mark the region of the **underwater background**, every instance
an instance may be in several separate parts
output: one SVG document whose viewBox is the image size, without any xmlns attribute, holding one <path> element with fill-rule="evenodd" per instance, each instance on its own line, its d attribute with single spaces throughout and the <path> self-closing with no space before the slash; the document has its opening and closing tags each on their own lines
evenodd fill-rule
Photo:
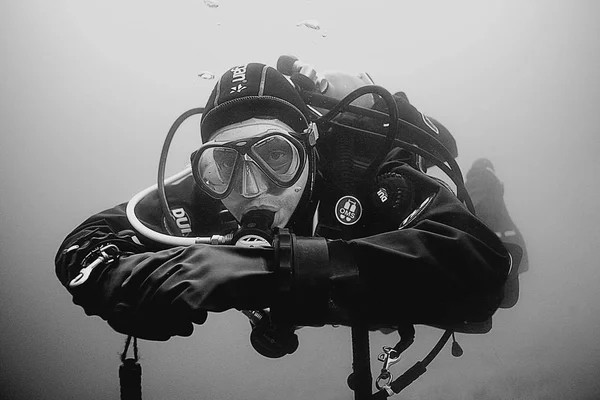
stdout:
<svg viewBox="0 0 600 400">
<path fill-rule="evenodd" d="M 89 317 L 75 305 L 54 274 L 54 256 L 64 237 L 88 216 L 122 202 L 156 182 L 159 155 L 165 135 L 174 120 L 187 109 L 203 107 L 216 77 L 232 66 L 254 61 L 275 65 L 280 55 L 291 54 L 321 70 L 365 71 L 388 91 L 405 91 L 414 106 L 443 123 L 456 137 L 463 174 L 478 157 L 489 157 L 505 187 L 505 204 L 528 244 L 529 271 L 521 275 L 521 298 L 514 308 L 496 312 L 493 331 L 483 335 L 456 334 L 465 355 L 454 359 L 449 344 L 419 380 L 394 398 L 433 400 L 442 399 L 600 399 L 600 177 L 600 52 L 599 3 L 593 0 L 421 1 L 325 1 L 227 0 L 125 1 L 25 0 L 18 2 L 3 1 L 0 7 L 0 399 L 117 399 L 119 395 L 118 369 L 125 336 L 116 333 L 99 317 Z M 249 322 L 239 311 L 214 314 L 189 337 L 162 342 L 139 341 L 144 399 L 353 399 L 345 381 L 351 370 L 350 328 L 305 328 L 299 331 L 300 347 L 294 354 L 277 360 L 265 359 L 251 348 Z M 185 123 L 174 139 L 167 172 L 183 170 L 190 153 L 199 145 L 198 118 Z M 416 341 L 392 370 L 396 376 L 426 355 L 442 331 L 418 325 Z M 396 334 L 371 333 L 372 374 L 376 377 L 382 365 L 375 359 L 382 346 L 396 344 Z"/>
</svg>

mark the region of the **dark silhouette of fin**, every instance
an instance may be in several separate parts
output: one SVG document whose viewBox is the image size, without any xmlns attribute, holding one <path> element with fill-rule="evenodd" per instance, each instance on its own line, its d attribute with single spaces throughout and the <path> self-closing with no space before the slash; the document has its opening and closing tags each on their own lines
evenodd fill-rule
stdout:
<svg viewBox="0 0 600 400">
<path fill-rule="evenodd" d="M 517 303 L 519 296 L 519 274 L 529 270 L 527 251 L 524 238 L 508 213 L 504 200 L 504 185 L 496 176 L 493 165 L 489 159 L 481 158 L 474 162 L 466 177 L 465 186 L 473 202 L 477 217 L 483 221 L 505 244 L 513 260 L 513 265 L 505 286 L 504 300 L 500 306 L 502 308 L 511 308 Z"/>
</svg>

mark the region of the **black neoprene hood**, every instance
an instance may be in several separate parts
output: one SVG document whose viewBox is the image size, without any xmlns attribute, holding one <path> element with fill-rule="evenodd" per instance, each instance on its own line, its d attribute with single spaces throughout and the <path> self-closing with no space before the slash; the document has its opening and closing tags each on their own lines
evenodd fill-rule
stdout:
<svg viewBox="0 0 600 400">
<path fill-rule="evenodd" d="M 308 127 L 308 109 L 299 94 L 289 81 L 279 72 L 274 68 L 258 63 L 250 63 L 250 64 L 232 67 L 224 73 L 215 86 L 206 104 L 201 121 L 201 134 L 202 142 L 206 143 L 216 131 L 223 127 L 255 117 L 272 117 L 285 123 L 297 132 L 301 132 Z"/>
</svg>

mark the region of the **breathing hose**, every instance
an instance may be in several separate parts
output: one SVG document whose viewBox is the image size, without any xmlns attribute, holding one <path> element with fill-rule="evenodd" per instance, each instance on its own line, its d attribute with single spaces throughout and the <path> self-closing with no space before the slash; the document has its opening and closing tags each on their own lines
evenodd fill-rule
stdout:
<svg viewBox="0 0 600 400">
<path fill-rule="evenodd" d="M 475 213 L 474 207 L 472 201 L 464 185 L 464 181 L 462 177 L 462 173 L 456 161 L 452 158 L 450 154 L 437 139 L 431 137 L 431 139 L 438 142 L 442 148 L 438 150 L 444 156 L 448 156 L 448 166 L 440 159 L 433 154 L 421 148 L 406 141 L 396 138 L 393 140 L 402 146 L 402 148 L 407 149 L 431 161 L 451 179 L 457 188 L 457 195 L 461 201 L 463 201 L 471 212 Z M 329 122 L 333 125 L 356 132 L 371 134 L 374 134 L 372 132 L 342 124 L 335 122 Z M 420 129 L 420 128 L 415 126 L 415 128 Z"/>
<path fill-rule="evenodd" d="M 340 101 L 326 114 L 319 118 L 318 122 L 323 123 L 331 123 L 333 118 L 341 113 L 354 101 L 358 98 L 366 94 L 376 94 L 382 97 L 388 107 L 389 117 L 388 115 L 389 123 L 385 144 L 367 168 L 366 176 L 368 177 L 373 174 L 375 169 L 381 162 L 391 149 L 398 130 L 398 112 L 395 100 L 391 93 L 384 88 L 376 85 L 368 85 L 358 88 L 350 93 Z"/>
<path fill-rule="evenodd" d="M 165 186 L 164 182 L 165 178 L 165 172 L 169 150 L 173 137 L 180 126 L 188 117 L 198 114 L 202 114 L 205 108 L 195 108 L 187 111 L 178 117 L 172 125 L 166 136 L 161 152 L 159 163 L 157 183 L 158 183 L 158 193 L 160 206 L 166 221 L 167 226 L 172 233 L 179 236 L 181 233 L 176 221 L 169 208 L 166 196 Z"/>
<path fill-rule="evenodd" d="M 228 243 L 231 239 L 233 235 L 220 236 L 222 235 L 213 235 L 209 237 L 179 237 L 165 234 L 152 230 L 142 223 L 137 217 L 135 213 L 135 208 L 144 197 L 157 190 L 158 183 L 141 191 L 132 197 L 126 207 L 126 214 L 129 221 L 134 229 L 145 237 L 157 242 L 173 246 L 188 246 L 196 244 L 223 244 Z M 191 174 L 191 168 L 189 167 L 163 181 L 165 184 L 170 184 L 180 180 Z M 168 211 L 168 207 L 165 196 L 164 202 Z"/>
<path fill-rule="evenodd" d="M 381 134 L 342 124 L 331 120 L 346 110 L 356 114 L 384 121 L 390 121 L 386 137 L 386 144 L 368 167 L 366 176 L 374 173 L 374 169 L 383 159 L 391 149 L 394 142 L 401 144 L 403 148 L 411 151 L 431 161 L 453 181 L 457 188 L 457 194 L 460 200 L 464 202 L 469 210 L 474 214 L 475 210 L 472 201 L 465 187 L 461 169 L 446 147 L 437 139 L 418 126 L 408 121 L 399 118 L 394 97 L 384 88 L 374 85 L 368 85 L 359 88 L 349 94 L 340 101 L 331 98 L 319 93 L 307 91 L 302 91 L 303 99 L 313 106 L 331 110 L 319 118 L 317 122 L 336 126 L 356 132 L 380 136 Z M 379 111 L 351 105 L 353 101 L 366 94 L 377 94 L 381 96 L 388 108 L 389 114 Z M 448 166 L 437 156 L 422 148 L 431 148 L 446 160 Z M 405 129 L 402 133 L 403 140 L 398 138 L 400 123 L 410 129 Z M 420 147 L 411 143 L 423 144 Z M 411 131 L 419 132 L 418 136 Z"/>
</svg>

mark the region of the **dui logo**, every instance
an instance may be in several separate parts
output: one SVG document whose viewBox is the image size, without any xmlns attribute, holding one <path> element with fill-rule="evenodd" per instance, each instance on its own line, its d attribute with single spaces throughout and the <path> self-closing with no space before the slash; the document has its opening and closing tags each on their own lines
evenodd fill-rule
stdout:
<svg viewBox="0 0 600 400">
<path fill-rule="evenodd" d="M 180 207 L 178 208 L 172 208 L 171 211 L 173 217 L 180 232 L 184 236 L 188 236 L 192 231 L 191 224 L 191 220 L 185 209 Z M 175 234 L 169 229 L 169 225 L 167 223 L 166 218 L 163 217 L 163 224 L 165 228 L 170 234 Z"/>
<path fill-rule="evenodd" d="M 335 215 L 339 222 L 345 225 L 353 225 L 361 218 L 362 214 L 362 206 L 359 200 L 353 196 L 344 196 L 337 201 L 335 208 Z"/>
</svg>

